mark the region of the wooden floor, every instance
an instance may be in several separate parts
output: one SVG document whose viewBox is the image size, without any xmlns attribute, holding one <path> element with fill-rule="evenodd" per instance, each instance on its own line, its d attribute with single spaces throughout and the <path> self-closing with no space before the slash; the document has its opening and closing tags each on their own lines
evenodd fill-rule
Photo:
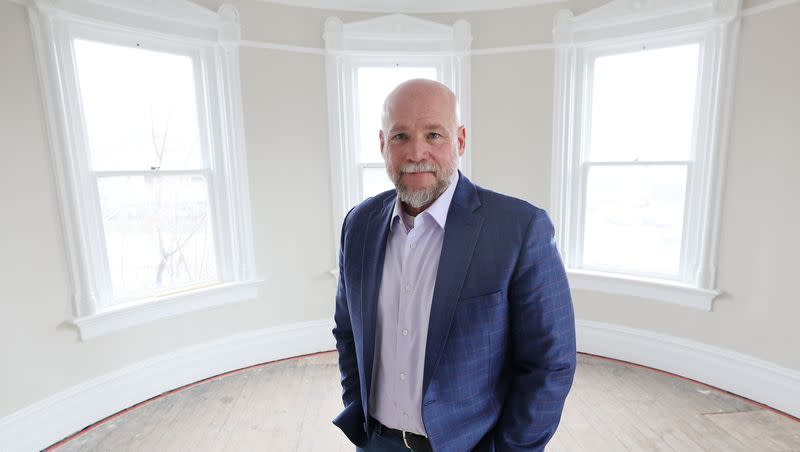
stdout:
<svg viewBox="0 0 800 452">
<path fill-rule="evenodd" d="M 208 381 L 148 402 L 77 436 L 52 449 L 60 452 L 77 451 L 354 451 L 353 447 L 330 422 L 341 407 L 336 354 L 332 352 L 255 367 Z M 581 354 L 573 389 L 568 398 L 560 427 L 549 446 L 549 451 L 800 451 L 800 423 L 727 394 L 669 375 Z"/>
</svg>

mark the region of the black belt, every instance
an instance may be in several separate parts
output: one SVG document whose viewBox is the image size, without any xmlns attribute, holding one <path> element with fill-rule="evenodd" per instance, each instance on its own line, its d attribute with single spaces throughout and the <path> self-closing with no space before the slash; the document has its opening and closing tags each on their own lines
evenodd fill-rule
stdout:
<svg viewBox="0 0 800 452">
<path fill-rule="evenodd" d="M 429 441 L 427 437 L 414 433 L 390 428 L 382 424 L 377 419 L 370 417 L 370 421 L 375 425 L 375 429 L 378 434 L 393 437 L 400 438 L 408 449 L 412 449 L 418 452 L 433 452 Z"/>
</svg>

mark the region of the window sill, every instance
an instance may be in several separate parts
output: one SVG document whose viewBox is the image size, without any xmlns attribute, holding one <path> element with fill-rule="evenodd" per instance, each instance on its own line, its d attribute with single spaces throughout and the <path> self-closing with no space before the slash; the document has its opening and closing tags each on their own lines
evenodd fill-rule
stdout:
<svg viewBox="0 0 800 452">
<path fill-rule="evenodd" d="M 567 272 L 571 288 L 575 289 L 621 295 L 627 295 L 656 300 L 688 307 L 704 311 L 711 311 L 714 298 L 719 295 L 720 291 L 701 288 L 670 281 L 620 275 L 607 273 L 573 269 L 569 269 Z"/>
<path fill-rule="evenodd" d="M 75 319 L 73 323 L 79 328 L 82 341 L 134 326 L 158 320 L 237 302 L 251 300 L 256 298 L 259 286 L 264 280 L 250 280 L 252 281 L 233 282 L 157 298 L 113 308 L 87 316 Z"/>
</svg>

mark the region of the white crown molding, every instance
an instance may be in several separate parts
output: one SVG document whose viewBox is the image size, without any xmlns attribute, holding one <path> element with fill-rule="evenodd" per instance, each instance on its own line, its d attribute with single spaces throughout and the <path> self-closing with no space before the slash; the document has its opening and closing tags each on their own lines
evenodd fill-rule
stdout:
<svg viewBox="0 0 800 452">
<path fill-rule="evenodd" d="M 365 12 L 376 13 L 402 13 L 406 14 L 423 13 L 448 13 L 488 11 L 537 6 L 561 3 L 565 3 L 569 0 L 495 0 L 491 1 L 483 0 L 441 0 L 434 2 L 423 0 L 407 0 L 400 2 L 396 0 L 339 0 L 335 2 L 328 0 L 260 0 L 265 2 L 297 7 L 301 7 L 331 11 Z"/>
<path fill-rule="evenodd" d="M 241 334 L 163 354 L 92 379 L 67 389 L 0 419 L 0 442 L 3 452 L 40 450 L 106 417 L 170 390 L 230 371 L 276 360 L 335 349 L 332 333 L 333 321 L 325 319 L 291 324 Z"/>
<path fill-rule="evenodd" d="M 266 41 L 244 40 L 239 40 L 236 44 L 242 47 L 264 49 L 317 55 L 324 56 L 326 53 L 325 48 L 299 46 L 275 43 Z M 556 49 L 557 45 L 551 42 L 510 46 L 506 46 L 478 49 L 473 49 L 470 54 L 474 56 L 479 56 L 514 53 L 521 53 Z M 741 16 L 751 16 L 788 6 L 800 4 L 800 0 L 773 0 L 766 3 L 756 6 L 746 8 L 741 11 Z M 6 0 L 12 3 L 28 6 L 36 0 Z M 550 1 L 539 2 L 538 4 L 551 3 L 559 3 L 566 0 L 554 0 Z M 282 3 L 284 2 L 273 2 L 271 3 Z M 291 4 L 287 2 L 283 4 Z"/>
<path fill-rule="evenodd" d="M 787 6 L 793 5 L 800 4 L 800 0 L 773 0 L 768 2 L 761 5 L 745 8 L 742 12 L 742 16 L 749 16 L 758 14 L 775 9 Z"/>
<path fill-rule="evenodd" d="M 559 46 L 552 42 L 544 42 L 521 45 L 496 47 L 477 49 L 472 49 L 469 55 L 476 56 L 481 56 L 554 50 Z M 327 51 L 323 48 L 296 46 L 262 41 L 242 40 L 237 43 L 243 47 L 264 49 L 317 55 L 324 56 Z M 776 9 L 797 4 L 800 4 L 800 0 L 774 0 L 758 6 L 742 9 L 741 16 L 751 16 Z M 9 0 L 24 4 L 27 0 Z M 587 44 L 591 42 L 583 42 L 580 44 Z"/>
<path fill-rule="evenodd" d="M 783 367 L 751 356 L 693 341 L 639 329 L 592 321 L 577 319 L 577 347 L 579 352 L 603 356 L 646 366 L 682 376 L 749 399 L 796 417 L 800 417 L 800 371 Z"/>
</svg>

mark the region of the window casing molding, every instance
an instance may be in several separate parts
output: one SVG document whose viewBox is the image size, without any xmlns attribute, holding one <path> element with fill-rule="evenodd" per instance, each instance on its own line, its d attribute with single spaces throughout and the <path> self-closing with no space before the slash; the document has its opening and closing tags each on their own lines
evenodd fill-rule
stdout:
<svg viewBox="0 0 800 452">
<path fill-rule="evenodd" d="M 470 141 L 470 58 L 471 34 L 469 22 L 461 20 L 450 26 L 400 14 L 393 14 L 363 21 L 345 24 L 337 17 L 330 17 L 325 23 L 326 65 L 333 207 L 335 255 L 338 255 L 339 237 L 343 220 L 348 210 L 360 202 L 359 196 L 361 192 L 359 167 L 372 165 L 359 163 L 359 135 L 355 132 L 358 121 L 356 72 L 359 67 L 380 67 L 425 65 L 436 67 L 442 81 L 454 91 L 458 100 L 461 119 L 467 132 L 466 151 L 459 163 L 460 170 L 467 176 L 471 174 Z M 377 135 L 374 150 L 379 151 Z"/>
<path fill-rule="evenodd" d="M 75 324 L 84 340 L 127 327 L 223 304 L 255 298 L 260 281 L 256 273 L 251 222 L 237 43 L 240 37 L 238 14 L 232 6 L 224 5 L 215 13 L 187 1 L 177 0 L 150 3 L 131 0 L 78 0 L 71 2 L 48 0 L 29 2 L 28 6 L 45 109 L 74 294 Z M 72 43 L 75 37 L 113 44 L 129 43 L 133 38 L 144 47 L 190 57 L 193 61 L 203 155 L 209 159 L 203 171 L 209 175 L 209 204 L 219 281 L 212 285 L 191 288 L 164 296 L 156 296 L 112 305 L 109 271 L 95 173 L 89 168 L 87 140 Z"/>
<path fill-rule="evenodd" d="M 551 212 L 557 231 L 557 238 L 573 288 L 586 290 L 629 295 L 675 303 L 703 310 L 711 310 L 713 299 L 720 293 L 715 287 L 718 233 L 733 81 L 733 69 L 740 19 L 741 1 L 681 0 L 640 2 L 633 0 L 617 0 L 579 16 L 573 16 L 569 10 L 561 10 L 555 18 L 554 39 L 556 47 Z M 677 278 L 661 278 L 645 274 L 618 273 L 587 268 L 581 264 L 581 253 L 585 190 L 584 156 L 586 151 L 590 117 L 588 110 L 592 63 L 598 56 L 621 53 L 646 44 L 648 48 L 678 45 L 697 42 L 700 47 L 694 131 L 691 156 L 688 162 L 681 254 L 681 271 Z"/>
</svg>

